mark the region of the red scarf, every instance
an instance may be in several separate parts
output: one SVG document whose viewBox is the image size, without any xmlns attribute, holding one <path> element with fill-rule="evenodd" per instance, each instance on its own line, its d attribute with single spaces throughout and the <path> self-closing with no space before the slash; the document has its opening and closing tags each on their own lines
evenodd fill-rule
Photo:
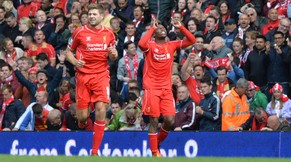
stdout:
<svg viewBox="0 0 291 162">
<path fill-rule="evenodd" d="M 2 109 L 0 113 L 0 132 L 2 129 L 2 124 L 4 116 L 6 109 L 6 108 L 10 103 L 14 101 L 14 96 L 12 95 L 8 100 L 4 100 L 3 104 L 2 105 Z"/>
<path fill-rule="evenodd" d="M 221 99 L 226 91 L 230 90 L 229 84 L 228 83 L 228 79 L 226 79 L 224 83 L 219 83 L 218 78 L 216 82 L 217 87 L 217 91 L 216 92 L 217 96 Z"/>
<path fill-rule="evenodd" d="M 222 19 L 223 24 L 224 24 L 226 20 L 230 18 L 230 15 L 224 15 L 223 14 Z"/>
<path fill-rule="evenodd" d="M 5 61 L 9 60 L 8 59 L 8 58 L 12 58 L 13 61 L 16 61 L 17 58 L 15 57 L 17 56 L 15 48 L 14 48 L 12 52 L 10 53 L 12 54 L 6 53 L 4 57 L 5 57 Z"/>
<path fill-rule="evenodd" d="M 251 129 L 254 130 L 261 130 L 262 128 L 267 126 L 268 116 L 266 112 L 264 112 L 264 116 L 266 117 L 265 121 L 262 123 L 257 122 L 256 118 L 255 117 L 253 118 L 252 127 Z"/>
<path fill-rule="evenodd" d="M 134 19 L 133 22 L 136 28 L 137 28 L 141 21 L 143 20 L 144 16 L 141 17 L 141 18 L 137 20 L 138 19 Z"/>
<path fill-rule="evenodd" d="M 205 65 L 210 68 L 216 68 L 220 66 L 227 66 L 227 61 L 228 63 L 229 58 L 219 58 L 217 59 L 205 61 Z"/>
<path fill-rule="evenodd" d="M 45 82 L 43 85 L 37 84 L 37 92 L 42 91 L 46 91 L 46 89 L 48 82 Z"/>
<path fill-rule="evenodd" d="M 5 79 L 5 83 L 10 84 L 13 79 L 13 75 L 11 75 L 6 78 Z"/>
<path fill-rule="evenodd" d="M 125 62 L 126 70 L 130 79 L 134 79 L 135 80 L 137 79 L 138 63 L 138 56 L 136 53 L 135 56 L 133 58 L 134 73 L 134 77 L 132 77 L 132 75 L 130 67 L 129 58 L 127 53 L 124 57 Z"/>
</svg>

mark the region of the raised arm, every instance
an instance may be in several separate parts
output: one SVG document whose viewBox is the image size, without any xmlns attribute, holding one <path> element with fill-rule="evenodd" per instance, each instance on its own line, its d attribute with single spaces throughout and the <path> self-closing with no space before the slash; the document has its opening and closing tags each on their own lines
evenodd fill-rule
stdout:
<svg viewBox="0 0 291 162">
<path fill-rule="evenodd" d="M 154 32 L 156 29 L 158 25 L 158 21 L 155 19 L 153 19 L 152 27 L 150 28 L 146 34 L 142 37 L 138 43 L 138 45 L 143 52 L 147 52 L 148 48 L 148 41 L 150 41 Z"/>
<path fill-rule="evenodd" d="M 146 34 L 142 37 L 138 43 L 139 48 L 144 52 L 146 52 L 148 49 L 148 44 L 147 42 L 151 40 L 153 34 L 156 28 L 157 27 L 151 27 Z"/>
<path fill-rule="evenodd" d="M 183 65 L 181 69 L 182 76 L 182 80 L 185 81 L 190 77 L 190 75 L 188 71 L 188 68 L 190 64 L 191 59 L 194 59 L 195 55 L 194 53 L 190 53 Z"/>
<path fill-rule="evenodd" d="M 186 29 L 181 23 L 182 22 L 177 21 L 173 19 L 172 18 L 172 22 L 171 22 L 174 27 L 180 29 L 181 32 L 185 35 L 186 39 L 182 40 L 182 44 L 181 44 L 180 48 L 185 48 L 190 45 L 194 44 L 196 41 L 196 39 L 191 32 Z"/>
</svg>

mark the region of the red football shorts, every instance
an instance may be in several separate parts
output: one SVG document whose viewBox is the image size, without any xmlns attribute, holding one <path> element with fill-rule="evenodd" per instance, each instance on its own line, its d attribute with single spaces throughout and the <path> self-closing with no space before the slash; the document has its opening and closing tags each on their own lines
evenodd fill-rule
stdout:
<svg viewBox="0 0 291 162">
<path fill-rule="evenodd" d="M 86 109 L 88 108 L 90 103 L 101 102 L 109 103 L 110 97 L 110 87 L 109 82 L 110 78 L 108 74 L 109 73 L 99 74 L 91 74 L 77 73 L 76 76 L 76 108 L 81 109 Z"/>
<path fill-rule="evenodd" d="M 167 116 L 170 115 L 175 116 L 176 112 L 175 111 L 175 104 L 173 96 L 172 91 L 171 89 L 162 89 L 156 90 L 150 89 L 146 89 L 145 91 L 144 89 L 144 94 L 142 106 L 143 113 L 144 115 L 148 115 L 152 117 L 159 117 L 161 113 L 163 116 Z"/>
</svg>

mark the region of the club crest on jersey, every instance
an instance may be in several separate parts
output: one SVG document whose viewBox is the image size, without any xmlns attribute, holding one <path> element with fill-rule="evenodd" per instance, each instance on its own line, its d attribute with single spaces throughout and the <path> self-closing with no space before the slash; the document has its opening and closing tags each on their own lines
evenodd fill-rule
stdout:
<svg viewBox="0 0 291 162">
<path fill-rule="evenodd" d="M 147 113 L 151 112 L 151 108 L 149 107 L 147 107 L 146 110 L 146 112 L 149 112 Z"/>
<path fill-rule="evenodd" d="M 86 41 L 91 41 L 91 37 L 87 36 L 89 37 L 86 37 Z"/>
<path fill-rule="evenodd" d="M 156 48 L 155 47 L 154 52 L 158 53 L 160 51 Z"/>
<path fill-rule="evenodd" d="M 103 36 L 103 42 L 106 42 L 107 37 L 105 36 Z"/>
</svg>

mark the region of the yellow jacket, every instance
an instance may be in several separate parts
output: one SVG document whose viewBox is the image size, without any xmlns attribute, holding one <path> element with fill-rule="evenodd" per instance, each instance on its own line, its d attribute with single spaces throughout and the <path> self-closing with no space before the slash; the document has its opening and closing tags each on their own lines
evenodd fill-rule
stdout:
<svg viewBox="0 0 291 162">
<path fill-rule="evenodd" d="M 249 106 L 248 101 L 247 103 L 247 98 L 244 94 L 241 98 L 235 91 L 233 87 L 227 97 L 226 95 L 222 102 L 222 131 L 234 131 L 244 123 L 245 123 L 248 118 L 250 117 Z"/>
</svg>

